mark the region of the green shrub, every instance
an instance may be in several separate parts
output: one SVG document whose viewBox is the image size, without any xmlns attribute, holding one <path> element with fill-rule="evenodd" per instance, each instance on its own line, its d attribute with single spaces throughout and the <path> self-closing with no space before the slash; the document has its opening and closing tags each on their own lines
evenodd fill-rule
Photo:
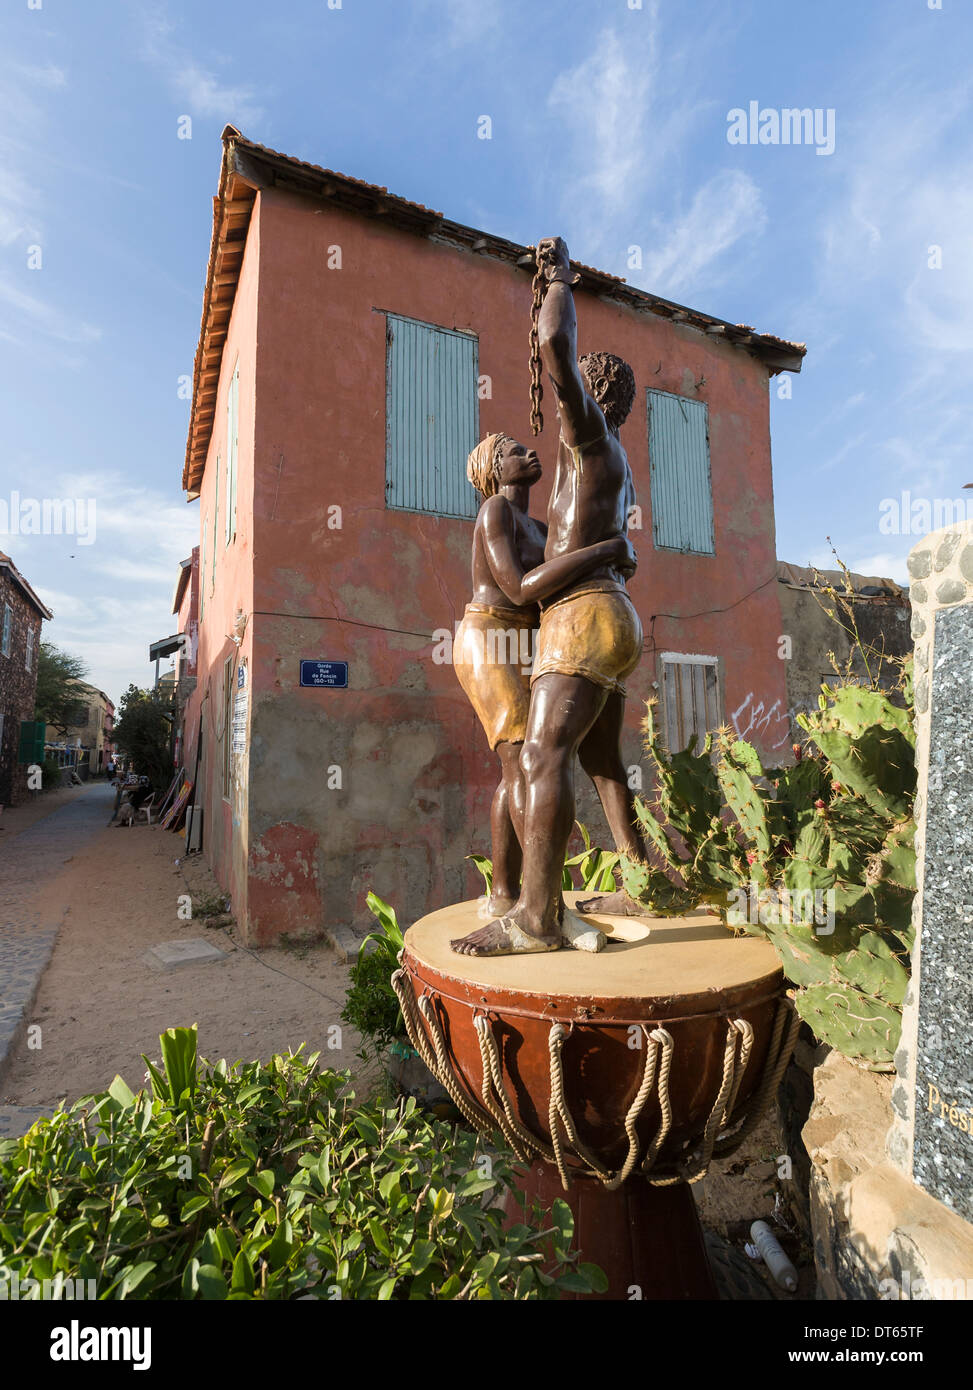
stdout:
<svg viewBox="0 0 973 1390">
<path fill-rule="evenodd" d="M 48 790 L 61 786 L 61 769 L 59 764 L 54 758 L 46 757 L 41 765 L 42 779 L 42 790 Z"/>
<path fill-rule="evenodd" d="M 365 1060 L 381 1055 L 393 1041 L 405 1039 L 405 1030 L 398 1001 L 391 984 L 391 975 L 397 967 L 394 963 L 390 964 L 384 952 L 377 951 L 360 953 L 351 969 L 349 987 L 341 1019 L 358 1032 L 362 1040 L 359 1055 Z"/>
<path fill-rule="evenodd" d="M 398 956 L 404 944 L 403 935 L 394 909 L 370 891 L 366 900 L 369 909 L 379 922 L 382 931 L 370 933 L 361 944 L 356 962 L 351 968 L 350 979 L 342 1020 L 358 1031 L 362 1040 L 358 1055 L 364 1060 L 381 1055 L 394 1040 L 405 1040 L 406 1033 L 398 1000 L 391 983 L 391 976 L 398 967 Z"/>
<path fill-rule="evenodd" d="M 399 1003 L 391 984 L 391 976 L 398 967 L 398 956 L 404 945 L 404 938 L 394 908 L 369 891 L 367 905 L 380 924 L 381 931 L 370 933 L 360 945 L 358 958 L 353 966 L 342 1020 L 357 1030 L 363 1040 L 358 1054 L 365 1060 L 382 1055 L 392 1043 L 406 1041 L 406 1033 Z M 622 855 L 592 847 L 589 832 L 583 824 L 577 823 L 585 848 L 579 853 L 566 859 L 562 874 L 562 887 L 565 892 L 577 889 L 592 892 L 615 890 L 614 868 L 621 862 Z M 486 857 L 475 854 L 468 856 L 483 877 L 487 897 L 492 891 L 492 861 Z"/>
<path fill-rule="evenodd" d="M 571 1252 L 572 1218 L 565 1203 L 557 1202 L 536 1231 L 521 1223 L 505 1230 L 500 1205 L 513 1176 L 505 1158 L 486 1151 L 478 1136 L 425 1118 L 408 1101 L 397 1107 L 356 1103 L 346 1074 L 317 1070 L 317 1056 L 277 1055 L 268 1063 L 196 1063 L 196 1029 L 170 1029 L 162 1038 L 162 1067 L 150 1065 L 152 1091 L 135 1093 L 118 1077 L 105 1094 L 90 1096 L 36 1124 L 24 1137 L 0 1143 L 0 1280 L 19 1279 L 21 1297 L 41 1297 L 42 1287 L 26 1281 L 92 1280 L 98 1299 L 443 1299 L 529 1299 L 604 1288 L 604 1275 Z"/>
</svg>

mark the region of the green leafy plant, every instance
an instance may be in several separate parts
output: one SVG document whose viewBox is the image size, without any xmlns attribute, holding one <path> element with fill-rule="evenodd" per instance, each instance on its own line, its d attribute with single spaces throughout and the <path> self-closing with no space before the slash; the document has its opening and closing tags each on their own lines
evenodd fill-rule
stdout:
<svg viewBox="0 0 973 1390">
<path fill-rule="evenodd" d="M 158 1068 L 143 1054 L 155 1095 L 166 1102 L 170 1107 L 188 1109 L 192 1106 L 196 1088 L 197 1074 L 197 1029 L 195 1024 L 191 1029 L 183 1028 L 170 1028 L 159 1037 L 162 1056 L 162 1070 Z"/>
<path fill-rule="evenodd" d="M 38 647 L 37 678 L 35 696 L 35 716 L 53 727 L 63 736 L 84 717 L 84 678 L 87 674 L 87 667 L 82 660 L 60 649 L 52 643 L 43 640 Z"/>
<path fill-rule="evenodd" d="M 514 1177 L 507 1161 L 471 1133 L 424 1118 L 410 1101 L 396 1107 L 357 1103 L 345 1073 L 318 1070 L 318 1056 L 292 1052 L 264 1063 L 197 1062 L 195 1029 L 171 1029 L 162 1037 L 162 1066 L 153 1068 L 153 1090 L 133 1092 L 122 1079 L 39 1122 L 23 1137 L 0 1143 L 0 1280 L 18 1280 L 20 1298 L 41 1298 L 44 1281 L 91 1280 L 97 1299 L 278 1300 L 307 1296 L 323 1299 L 535 1299 L 605 1288 L 604 1275 L 572 1251 L 573 1226 L 566 1203 L 506 1227 L 503 1206 Z"/>
<path fill-rule="evenodd" d="M 147 776 L 155 789 L 163 791 L 172 778 L 172 731 L 175 709 L 172 699 L 163 688 L 152 690 L 142 690 L 131 684 L 121 697 L 118 717 L 114 726 L 113 738 L 118 748 L 129 757 L 136 773 Z"/>
<path fill-rule="evenodd" d="M 56 759 L 46 756 L 41 765 L 42 783 L 42 790 L 46 791 L 61 786 L 61 768 Z"/>
<path fill-rule="evenodd" d="M 584 823 L 575 822 L 586 848 L 577 854 L 566 858 L 562 874 L 562 891 L 610 892 L 616 889 L 614 873 L 616 866 L 620 868 L 622 856 L 617 852 L 604 850 L 592 846 L 590 834 Z M 492 893 L 493 864 L 491 859 L 482 855 L 472 854 L 466 857 L 472 862 L 484 879 L 486 897 Z"/>
<path fill-rule="evenodd" d="M 492 860 L 488 857 L 476 854 L 472 854 L 466 857 L 472 862 L 483 878 L 485 887 L 485 896 L 489 897 L 492 892 L 493 869 Z"/>
<path fill-rule="evenodd" d="M 362 1040 L 359 1055 L 364 1061 L 382 1054 L 392 1042 L 405 1042 L 406 1034 L 399 1003 L 391 983 L 391 976 L 398 967 L 398 956 L 404 945 L 404 938 L 394 909 L 370 891 L 365 902 L 382 929 L 368 934 L 360 945 L 357 959 L 352 967 L 342 1020 L 358 1032 Z"/>
<path fill-rule="evenodd" d="M 617 852 L 604 850 L 592 846 L 590 834 L 583 823 L 575 822 L 582 837 L 585 847 L 583 851 L 566 859 L 562 875 L 562 891 L 611 892 L 616 889 L 614 870 L 620 865 L 622 856 Z M 576 882 L 574 872 L 577 868 L 580 883 Z"/>
</svg>

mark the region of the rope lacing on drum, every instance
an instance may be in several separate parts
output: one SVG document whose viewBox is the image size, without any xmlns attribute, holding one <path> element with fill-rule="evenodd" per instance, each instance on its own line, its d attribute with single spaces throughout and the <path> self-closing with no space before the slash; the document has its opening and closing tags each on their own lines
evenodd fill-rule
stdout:
<svg viewBox="0 0 973 1390">
<path fill-rule="evenodd" d="M 518 1159 L 529 1163 L 535 1155 L 556 1165 L 565 1191 L 570 1187 L 572 1173 L 597 1177 L 608 1190 L 615 1190 L 637 1170 L 653 1185 L 693 1184 L 704 1178 L 712 1160 L 733 1152 L 754 1127 L 776 1090 L 793 1050 L 800 1020 L 788 999 L 780 1000 L 760 1081 L 734 1131 L 729 1132 L 743 1078 L 749 1063 L 754 1041 L 753 1027 L 744 1019 L 727 1020 L 721 1082 L 699 1144 L 664 1173 L 655 1173 L 654 1165 L 671 1130 L 673 1117 L 668 1083 L 676 1044 L 667 1029 L 640 1024 L 645 1055 L 638 1087 L 623 1122 L 629 1148 L 623 1163 L 614 1173 L 604 1167 L 581 1140 L 565 1093 L 562 1051 L 571 1029 L 555 1021 L 549 1032 L 550 1080 L 549 1126 L 552 1143 L 548 1144 L 521 1125 L 506 1089 L 497 1041 L 487 1015 L 477 1011 L 473 1017 L 482 1063 L 481 1108 L 471 1099 L 453 1070 L 443 1034 L 428 990 L 416 1001 L 407 972 L 401 968 L 391 976 L 410 1041 L 429 1070 L 444 1088 L 467 1121 L 480 1131 L 499 1131 Z M 636 1124 L 654 1089 L 660 1110 L 660 1127 L 639 1162 L 639 1142 Z M 567 1165 L 567 1152 L 582 1165 Z"/>
</svg>

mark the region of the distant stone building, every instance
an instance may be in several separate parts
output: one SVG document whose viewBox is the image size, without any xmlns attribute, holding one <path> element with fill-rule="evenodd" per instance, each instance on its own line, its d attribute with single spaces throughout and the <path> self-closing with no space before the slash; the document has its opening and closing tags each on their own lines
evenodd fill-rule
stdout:
<svg viewBox="0 0 973 1390">
<path fill-rule="evenodd" d="M 842 570 L 819 571 L 782 562 L 778 569 L 778 588 L 782 620 L 781 637 L 790 643 L 781 652 L 787 680 L 787 699 L 792 741 L 798 741 L 801 731 L 794 721 L 798 713 L 816 707 L 822 683 L 835 680 L 835 668 L 828 654 L 832 653 L 840 671 L 844 672 L 851 656 L 850 675 L 868 684 L 876 674 L 883 689 L 893 689 L 900 671 L 899 660 L 913 651 L 910 630 L 911 608 L 908 591 L 889 578 L 849 574 L 853 593 L 849 598 L 862 647 L 872 654 L 867 664 L 848 629 L 851 625 L 847 617 L 838 610 L 839 623 L 826 611 L 837 607 L 825 590 L 830 586 L 843 596 L 848 583 Z"/>
<path fill-rule="evenodd" d="M 114 751 L 113 735 L 115 707 L 113 702 L 104 691 L 82 680 L 70 682 L 77 692 L 77 701 L 71 722 L 64 727 L 48 725 L 45 744 L 47 755 L 65 768 L 72 768 L 84 779 L 101 774 Z"/>
<path fill-rule="evenodd" d="M 0 806 L 19 803 L 27 796 L 27 768 L 31 761 L 39 761 L 44 752 L 33 743 L 38 654 L 42 621 L 52 619 L 52 613 L 42 602 L 8 555 L 0 551 Z M 25 722 L 31 725 L 29 735 L 21 728 Z"/>
</svg>

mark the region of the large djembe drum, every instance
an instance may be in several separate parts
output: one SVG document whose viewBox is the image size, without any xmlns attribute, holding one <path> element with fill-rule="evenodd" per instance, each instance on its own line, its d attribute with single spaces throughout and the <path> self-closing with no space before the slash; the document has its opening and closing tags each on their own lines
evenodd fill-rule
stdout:
<svg viewBox="0 0 973 1390">
<path fill-rule="evenodd" d="M 606 1270 L 611 1298 L 715 1298 L 691 1190 L 713 1161 L 734 1151 L 775 1094 L 799 1027 L 773 947 L 758 938 L 732 936 L 717 918 L 704 911 L 673 918 L 589 916 L 610 938 L 598 955 L 567 949 L 536 955 L 477 958 L 451 952 L 449 941 L 483 924 L 473 900 L 422 917 L 406 934 L 401 968 L 393 978 L 412 1044 L 471 1125 L 499 1133 L 525 1166 L 521 1190 L 548 1207 L 555 1196 L 565 1196 L 575 1215 L 575 1240 L 584 1257 Z"/>
</svg>

